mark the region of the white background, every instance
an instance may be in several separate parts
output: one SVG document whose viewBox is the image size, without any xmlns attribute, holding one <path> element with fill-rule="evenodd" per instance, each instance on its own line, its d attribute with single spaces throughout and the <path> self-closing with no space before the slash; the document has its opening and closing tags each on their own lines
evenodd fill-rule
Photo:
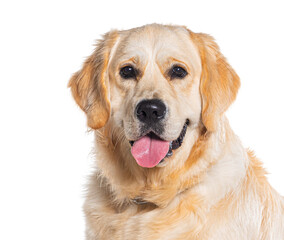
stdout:
<svg viewBox="0 0 284 240">
<path fill-rule="evenodd" d="M 106 1 L 26 1 L 1 1 L 0 6 L 0 84 L 0 162 L 0 239 L 6 240 L 15 239 L 43 240 L 57 239 L 76 240 L 84 238 L 84 220 L 81 208 L 83 203 L 84 185 L 92 163 L 93 134 L 87 132 L 84 115 L 75 104 L 67 87 L 71 74 L 78 70 L 85 58 L 92 52 L 94 40 L 112 28 L 126 29 L 150 23 L 169 23 L 185 25 L 194 31 L 208 33 L 214 36 L 222 51 L 241 78 L 242 84 L 238 97 L 228 114 L 232 127 L 242 140 L 244 145 L 254 150 L 270 174 L 269 179 L 272 185 L 284 196 L 283 122 L 284 84 L 283 70 L 284 60 L 284 16 L 281 1 L 159 1 Z"/>
</svg>

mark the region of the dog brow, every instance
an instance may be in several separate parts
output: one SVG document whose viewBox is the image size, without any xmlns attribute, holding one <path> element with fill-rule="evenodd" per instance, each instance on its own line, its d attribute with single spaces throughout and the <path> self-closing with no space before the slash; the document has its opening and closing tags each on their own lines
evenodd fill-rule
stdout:
<svg viewBox="0 0 284 240">
<path fill-rule="evenodd" d="M 120 65 L 123 66 L 131 62 L 134 64 L 138 64 L 140 61 L 138 56 L 134 56 L 126 60 L 122 61 Z"/>
</svg>

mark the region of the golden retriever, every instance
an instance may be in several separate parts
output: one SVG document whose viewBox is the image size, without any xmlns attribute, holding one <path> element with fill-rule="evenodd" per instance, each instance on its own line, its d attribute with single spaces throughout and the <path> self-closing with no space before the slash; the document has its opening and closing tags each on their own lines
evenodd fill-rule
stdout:
<svg viewBox="0 0 284 240">
<path fill-rule="evenodd" d="M 284 240 L 284 200 L 268 183 L 262 165 L 252 152 L 245 149 L 230 127 L 224 113 L 235 99 L 240 85 L 239 78 L 220 51 L 213 38 L 207 34 L 195 33 L 182 26 L 151 24 L 145 26 L 124 31 L 110 31 L 97 43 L 95 51 L 85 62 L 81 70 L 74 74 L 69 83 L 75 101 L 86 114 L 89 127 L 95 130 L 96 152 L 96 169 L 90 179 L 84 208 L 86 219 L 86 239 L 149 240 L 157 239 L 240 240 Z"/>
</svg>

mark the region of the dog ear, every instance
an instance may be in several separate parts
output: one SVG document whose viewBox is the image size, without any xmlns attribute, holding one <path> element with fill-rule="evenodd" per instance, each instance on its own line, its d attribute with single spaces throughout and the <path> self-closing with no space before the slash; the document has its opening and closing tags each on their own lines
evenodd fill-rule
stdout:
<svg viewBox="0 0 284 240">
<path fill-rule="evenodd" d="M 98 41 L 94 52 L 91 56 L 87 58 L 81 70 L 75 73 L 71 78 L 68 85 L 71 89 L 72 94 L 76 102 L 82 110 L 86 113 L 88 126 L 94 129 L 100 128 L 104 126 L 108 120 L 110 115 L 110 102 L 108 98 L 109 91 L 108 89 L 109 81 L 107 73 L 107 68 L 109 60 L 111 49 L 114 44 L 116 40 L 118 35 L 117 31 L 113 31 L 104 35 L 103 39 Z"/>
<path fill-rule="evenodd" d="M 202 119 L 203 123 L 208 131 L 215 131 L 221 116 L 228 108 L 235 99 L 240 85 L 240 81 L 238 76 L 229 64 L 225 58 L 220 51 L 218 46 L 215 42 L 213 38 L 207 34 L 199 33 L 198 34 L 190 32 L 191 37 L 194 42 L 198 48 L 201 59 L 202 65 L 202 71 L 200 83 L 200 92 L 202 100 Z"/>
</svg>

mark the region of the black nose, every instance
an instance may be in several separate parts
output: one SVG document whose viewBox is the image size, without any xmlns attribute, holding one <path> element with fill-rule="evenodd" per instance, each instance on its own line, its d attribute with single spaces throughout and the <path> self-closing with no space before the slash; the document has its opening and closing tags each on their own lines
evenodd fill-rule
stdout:
<svg viewBox="0 0 284 240">
<path fill-rule="evenodd" d="M 165 117 L 166 111 L 166 107 L 164 103 L 161 100 L 157 99 L 153 99 L 149 100 L 144 100 L 139 103 L 136 108 L 136 110 L 135 112 L 137 117 L 140 121 L 148 124 L 152 124 L 157 122 L 161 120 Z"/>
</svg>

